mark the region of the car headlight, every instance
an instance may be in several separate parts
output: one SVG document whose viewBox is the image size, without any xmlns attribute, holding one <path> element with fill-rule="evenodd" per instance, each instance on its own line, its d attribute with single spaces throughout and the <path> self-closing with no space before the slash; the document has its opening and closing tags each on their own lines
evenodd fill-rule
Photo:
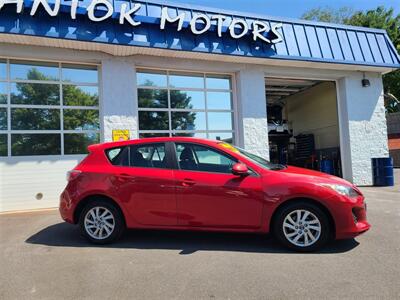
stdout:
<svg viewBox="0 0 400 300">
<path fill-rule="evenodd" d="M 333 190 L 339 194 L 345 196 L 352 197 L 356 197 L 360 195 L 356 190 L 348 186 L 333 184 L 322 184 L 322 186 L 329 188 Z"/>
</svg>

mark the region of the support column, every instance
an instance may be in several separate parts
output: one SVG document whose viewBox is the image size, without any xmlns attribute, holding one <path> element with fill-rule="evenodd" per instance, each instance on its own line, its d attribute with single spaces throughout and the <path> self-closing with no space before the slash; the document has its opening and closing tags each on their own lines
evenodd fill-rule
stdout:
<svg viewBox="0 0 400 300">
<path fill-rule="evenodd" d="M 138 138 L 138 121 L 136 75 L 135 66 L 130 62 L 116 58 L 112 58 L 102 61 L 101 74 L 101 108 L 103 139 L 105 142 L 112 141 L 112 130 L 124 129 L 130 131 L 130 139 Z"/>
<path fill-rule="evenodd" d="M 370 87 L 361 87 L 362 73 L 343 78 L 339 81 L 338 92 L 338 103 L 342 165 L 344 178 L 358 185 L 365 186 L 373 184 L 372 162 L 371 158 L 389 157 L 388 145 L 387 130 L 384 102 L 382 78 L 380 74 L 374 73 L 367 73 L 366 78 L 370 80 Z"/>
<path fill-rule="evenodd" d="M 265 80 L 265 76 L 263 71 L 249 66 L 237 73 L 238 116 L 239 134 L 240 134 L 239 145 L 245 149 L 269 160 L 268 124 L 266 103 Z"/>
</svg>

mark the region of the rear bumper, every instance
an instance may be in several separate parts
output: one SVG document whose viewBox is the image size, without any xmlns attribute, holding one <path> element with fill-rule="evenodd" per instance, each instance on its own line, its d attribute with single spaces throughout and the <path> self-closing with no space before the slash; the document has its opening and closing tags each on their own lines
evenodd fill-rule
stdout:
<svg viewBox="0 0 400 300">
<path fill-rule="evenodd" d="M 74 223 L 74 212 L 73 203 L 71 199 L 68 194 L 68 192 L 64 190 L 60 196 L 59 211 L 62 218 L 65 221 L 72 224 Z"/>
</svg>

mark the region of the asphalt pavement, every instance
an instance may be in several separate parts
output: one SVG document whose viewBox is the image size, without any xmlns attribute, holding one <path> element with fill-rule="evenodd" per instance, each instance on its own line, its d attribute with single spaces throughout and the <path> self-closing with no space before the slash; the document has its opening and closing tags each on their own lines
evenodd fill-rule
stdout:
<svg viewBox="0 0 400 300">
<path fill-rule="evenodd" d="M 400 189 L 399 185 L 389 188 L 362 188 L 368 202 L 368 217 L 373 229 L 354 240 L 337 241 L 329 245 L 320 253 L 300 254 L 288 251 L 275 242 L 272 237 L 262 235 L 157 231 L 128 231 L 117 244 L 105 246 L 93 246 L 81 238 L 77 227 L 62 222 L 57 211 L 49 211 L 0 215 L 0 299 L 290 299 L 400 299 Z"/>
</svg>

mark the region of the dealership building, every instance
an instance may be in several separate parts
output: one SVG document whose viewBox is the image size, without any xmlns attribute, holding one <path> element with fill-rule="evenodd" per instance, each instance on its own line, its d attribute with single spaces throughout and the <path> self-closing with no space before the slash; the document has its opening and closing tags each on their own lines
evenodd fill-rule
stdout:
<svg viewBox="0 0 400 300">
<path fill-rule="evenodd" d="M 189 136 L 227 141 L 275 162 L 322 170 L 364 186 L 373 184 L 372 158 L 389 157 L 383 92 L 382 75 L 400 67 L 400 59 L 386 32 L 382 30 L 289 19 L 159 1 L 99 0 L 2 0 L 0 4 L 0 211 L 6 211 L 54 207 L 58 205 L 58 197 L 66 183 L 65 174 L 84 157 L 89 144 L 114 140 L 158 136 Z"/>
</svg>

